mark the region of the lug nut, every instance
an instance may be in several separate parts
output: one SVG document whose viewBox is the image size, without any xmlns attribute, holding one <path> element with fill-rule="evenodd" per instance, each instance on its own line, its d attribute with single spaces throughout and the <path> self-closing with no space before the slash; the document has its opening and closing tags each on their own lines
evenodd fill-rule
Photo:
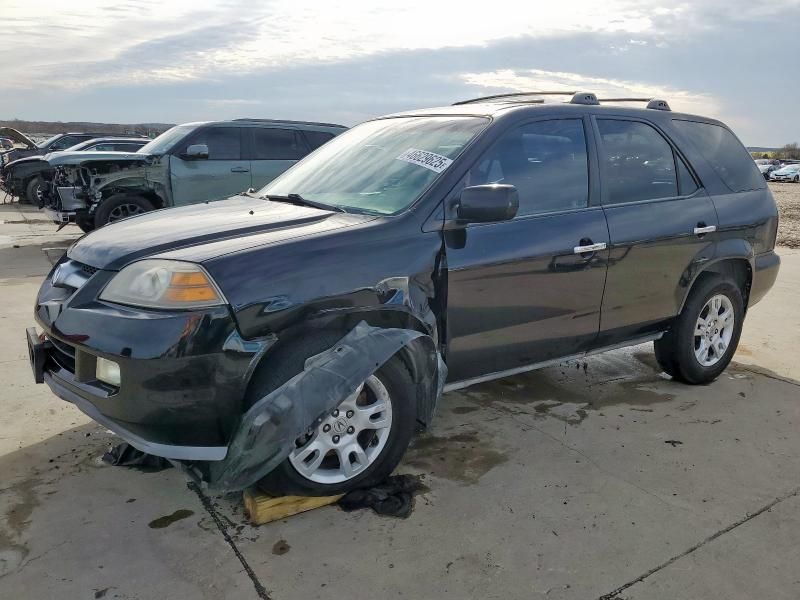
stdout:
<svg viewBox="0 0 800 600">
<path fill-rule="evenodd" d="M 355 427 L 351 426 L 347 428 L 347 433 L 350 434 L 354 433 L 354 428 Z"/>
<path fill-rule="evenodd" d="M 330 431 L 331 427 L 329 424 L 327 424 L 323 426 L 323 432 L 327 433 L 328 432 Z"/>
<path fill-rule="evenodd" d="M 338 409 L 336 409 L 332 412 L 332 416 L 334 417 L 338 417 L 339 413 Z"/>
<path fill-rule="evenodd" d="M 340 437 L 338 435 L 334 435 L 332 439 L 333 443 L 336 444 L 340 441 Z"/>
<path fill-rule="evenodd" d="M 350 410 L 348 410 L 346 414 L 347 418 L 352 418 L 353 414 L 354 416 L 354 411 Z"/>
</svg>

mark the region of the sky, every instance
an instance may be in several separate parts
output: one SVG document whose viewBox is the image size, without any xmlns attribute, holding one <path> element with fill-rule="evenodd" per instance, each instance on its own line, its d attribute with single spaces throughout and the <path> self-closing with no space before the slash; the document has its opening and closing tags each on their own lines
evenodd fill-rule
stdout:
<svg viewBox="0 0 800 600">
<path fill-rule="evenodd" d="M 747 146 L 776 146 L 800 140 L 800 0 L 696 0 L 686 3 L 657 0 L 499 0 L 477 3 L 466 0 L 324 1 L 298 0 L 168 0 L 0 0 L 0 119 L 140 123 L 145 122 L 177 123 L 242 117 L 281 118 L 333 122 L 351 125 L 381 114 L 440 105 L 487 94 L 533 90 L 582 90 L 605 96 L 631 95 L 666 99 L 673 109 L 718 118 L 729 124 Z"/>
</svg>

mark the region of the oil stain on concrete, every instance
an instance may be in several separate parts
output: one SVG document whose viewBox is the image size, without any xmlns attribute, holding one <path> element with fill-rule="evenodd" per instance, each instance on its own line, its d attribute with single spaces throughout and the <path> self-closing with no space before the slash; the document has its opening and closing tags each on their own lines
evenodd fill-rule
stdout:
<svg viewBox="0 0 800 600">
<path fill-rule="evenodd" d="M 35 489 L 42 481 L 38 478 L 29 478 L 12 485 L 5 490 L 5 498 L 13 497 L 15 499 L 9 506 L 4 515 L 4 519 L 0 522 L 0 578 L 12 572 L 19 568 L 29 553 L 28 547 L 22 542 L 23 534 L 29 525 L 33 511 L 40 503 Z"/>
<path fill-rule="evenodd" d="M 190 517 L 195 513 L 191 510 L 185 509 L 180 509 L 169 515 L 165 515 L 152 521 L 147 525 L 152 529 L 163 529 L 178 521 Z"/>
<path fill-rule="evenodd" d="M 481 439 L 477 432 L 461 432 L 451 436 L 441 436 L 426 434 L 415 439 L 403 462 L 409 466 L 423 470 L 433 476 L 465 484 L 475 484 L 484 475 L 497 466 L 507 461 L 506 455 L 492 447 L 485 439 Z"/>
</svg>

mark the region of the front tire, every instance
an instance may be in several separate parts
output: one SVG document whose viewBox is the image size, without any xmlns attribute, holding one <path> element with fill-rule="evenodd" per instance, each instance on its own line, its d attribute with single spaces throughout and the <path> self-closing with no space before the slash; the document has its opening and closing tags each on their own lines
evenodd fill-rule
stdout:
<svg viewBox="0 0 800 600">
<path fill-rule="evenodd" d="M 26 203 L 38 206 L 41 202 L 42 186 L 42 179 L 37 176 L 29 180 L 25 187 L 24 197 L 25 203 Z M 22 198 L 20 198 L 21 202 Z"/>
<path fill-rule="evenodd" d="M 677 379 L 690 384 L 706 384 L 717 378 L 729 364 L 736 350 L 741 332 L 744 316 L 744 305 L 741 289 L 732 281 L 715 275 L 701 279 L 691 291 L 682 311 L 675 321 L 671 330 L 654 343 L 657 360 L 666 373 Z"/>
<path fill-rule="evenodd" d="M 416 420 L 416 393 L 411 375 L 400 357 L 395 355 L 380 367 L 353 396 L 345 400 L 312 431 L 297 440 L 292 454 L 259 482 L 258 486 L 270 495 L 308 495 L 315 496 L 334 495 L 378 484 L 390 475 L 406 451 L 414 432 Z M 246 397 L 248 407 L 302 370 L 306 359 L 334 345 L 344 334 L 330 331 L 317 334 L 312 338 L 303 338 L 280 351 L 275 360 L 269 359 L 264 362 L 254 376 Z"/>
<path fill-rule="evenodd" d="M 107 224 L 146 212 L 153 210 L 154 206 L 149 200 L 140 196 L 125 194 L 117 194 L 101 201 L 95 212 L 94 222 L 95 228 L 99 228 Z"/>
</svg>

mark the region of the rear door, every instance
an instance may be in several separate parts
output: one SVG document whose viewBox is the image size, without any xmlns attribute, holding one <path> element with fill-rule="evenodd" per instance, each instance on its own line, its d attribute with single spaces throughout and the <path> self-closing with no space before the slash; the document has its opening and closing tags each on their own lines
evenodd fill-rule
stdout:
<svg viewBox="0 0 800 600">
<path fill-rule="evenodd" d="M 601 332 L 596 345 L 603 346 L 660 331 L 665 321 L 677 313 L 687 280 L 693 269 L 711 257 L 716 236 L 717 216 L 713 203 L 682 156 L 661 131 L 648 121 L 615 117 L 593 119 L 599 150 L 604 209 L 608 223 L 610 240 L 609 266 L 602 310 Z"/>
<path fill-rule="evenodd" d="M 509 130 L 479 159 L 465 178 L 464 186 L 492 183 L 514 184 L 519 192 L 520 206 L 517 217 L 511 221 L 471 225 L 464 229 L 445 232 L 448 273 L 447 310 L 449 380 L 458 381 L 513 369 L 580 352 L 588 348 L 598 334 L 601 302 L 606 271 L 608 231 L 601 205 L 590 201 L 590 190 L 596 190 L 594 169 L 590 169 L 586 122 L 580 118 L 538 120 Z"/>
<path fill-rule="evenodd" d="M 291 166 L 310 151 L 301 132 L 293 129 L 273 128 L 250 128 L 246 129 L 251 137 L 251 157 L 250 166 L 252 174 L 252 187 L 258 189 L 264 186 Z"/>
<path fill-rule="evenodd" d="M 209 127 L 198 131 L 175 149 L 169 159 L 173 204 L 177 206 L 226 198 L 247 190 L 251 185 L 250 161 L 243 157 L 241 132 L 244 128 L 230 127 Z M 185 153 L 189 145 L 204 144 L 208 146 L 209 155 L 207 159 L 188 159 Z"/>
</svg>

